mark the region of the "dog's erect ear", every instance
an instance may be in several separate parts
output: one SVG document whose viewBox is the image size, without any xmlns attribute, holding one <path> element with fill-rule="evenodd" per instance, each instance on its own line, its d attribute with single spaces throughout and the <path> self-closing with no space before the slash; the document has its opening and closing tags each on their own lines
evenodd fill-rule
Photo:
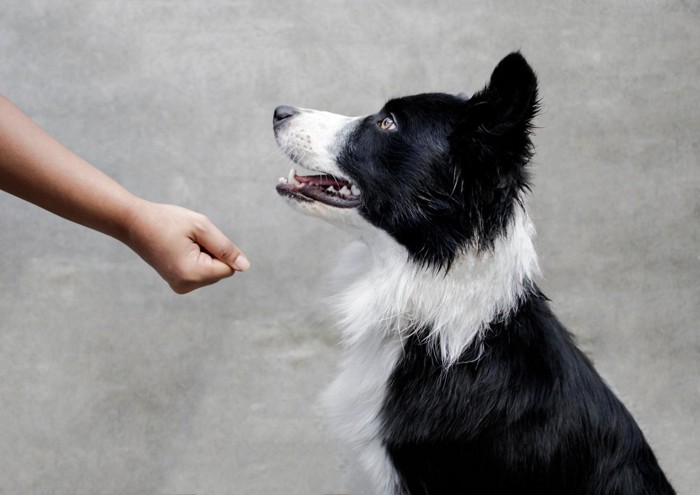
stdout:
<svg viewBox="0 0 700 495">
<path fill-rule="evenodd" d="M 459 118 L 450 137 L 450 157 L 460 172 L 454 192 L 460 194 L 459 201 L 467 207 L 463 210 L 463 232 L 468 232 L 472 242 L 481 247 L 490 246 L 498 236 L 503 234 L 513 213 L 514 201 L 520 201 L 523 191 L 528 188 L 528 172 L 526 166 L 532 154 L 532 144 L 530 138 L 531 122 L 538 109 L 536 76 L 520 53 L 512 53 L 501 61 L 495 69 L 488 85 L 465 102 Z"/>
<path fill-rule="evenodd" d="M 523 165 L 530 158 L 531 146 L 529 138 L 532 120 L 538 110 L 537 79 L 535 73 L 520 53 L 514 52 L 505 57 L 493 71 L 488 85 L 469 99 L 462 120 L 456 127 L 452 138 L 453 150 L 470 162 L 470 158 L 480 158 L 493 165 L 499 166 L 505 160 L 510 165 L 518 164 Z"/>
<path fill-rule="evenodd" d="M 520 53 L 514 52 L 505 57 L 494 70 L 488 85 L 472 103 L 479 104 L 482 99 L 491 105 L 495 113 L 490 116 L 496 120 L 491 123 L 497 126 L 515 126 L 524 125 L 528 126 L 537 109 L 537 79 L 535 73 Z"/>
</svg>

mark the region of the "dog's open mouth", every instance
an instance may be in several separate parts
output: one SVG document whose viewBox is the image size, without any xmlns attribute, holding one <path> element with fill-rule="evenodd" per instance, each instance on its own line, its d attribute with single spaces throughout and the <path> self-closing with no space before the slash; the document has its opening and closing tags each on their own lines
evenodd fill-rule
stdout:
<svg viewBox="0 0 700 495">
<path fill-rule="evenodd" d="M 346 180 L 328 174 L 314 175 L 298 175 L 293 167 L 286 178 L 281 177 L 276 187 L 277 191 L 280 195 L 289 196 L 301 201 L 317 201 L 330 206 L 341 208 L 351 208 L 359 206 L 361 202 L 360 198 L 361 192 L 357 186 Z"/>
</svg>

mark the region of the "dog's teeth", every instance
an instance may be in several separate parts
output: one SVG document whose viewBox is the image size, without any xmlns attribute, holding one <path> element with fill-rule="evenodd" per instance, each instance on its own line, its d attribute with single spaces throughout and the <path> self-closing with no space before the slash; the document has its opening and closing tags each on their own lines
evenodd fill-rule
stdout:
<svg viewBox="0 0 700 495">
<path fill-rule="evenodd" d="M 326 190 L 326 192 L 332 193 L 336 193 L 338 192 L 333 186 L 329 186 Z"/>
<path fill-rule="evenodd" d="M 358 196 L 360 195 L 360 190 L 357 186 L 353 184 L 351 187 L 351 191 L 353 195 Z"/>
<path fill-rule="evenodd" d="M 344 186 L 340 189 L 339 193 L 346 196 L 350 194 L 350 190 L 345 186 Z"/>
<path fill-rule="evenodd" d="M 296 171 L 293 167 L 289 172 L 287 180 L 290 184 L 295 185 L 295 186 L 300 184 L 300 182 L 296 180 L 295 175 L 296 175 Z"/>
<path fill-rule="evenodd" d="M 287 181 L 287 179 L 283 177 L 279 177 L 278 181 L 281 183 L 286 183 Z"/>
</svg>

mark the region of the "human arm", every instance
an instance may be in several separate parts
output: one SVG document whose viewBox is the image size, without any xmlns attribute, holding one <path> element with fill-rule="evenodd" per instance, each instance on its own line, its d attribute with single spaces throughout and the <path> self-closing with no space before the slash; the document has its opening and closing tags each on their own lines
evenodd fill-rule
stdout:
<svg viewBox="0 0 700 495">
<path fill-rule="evenodd" d="M 131 248 L 155 269 L 177 293 L 185 293 L 247 269 L 250 265 L 242 252 L 217 228 L 204 216 L 180 207 L 149 202 L 135 196 L 113 180 L 55 140 L 8 100 L 0 94 L 0 188 L 10 193 L 67 219 L 116 238 Z"/>
</svg>

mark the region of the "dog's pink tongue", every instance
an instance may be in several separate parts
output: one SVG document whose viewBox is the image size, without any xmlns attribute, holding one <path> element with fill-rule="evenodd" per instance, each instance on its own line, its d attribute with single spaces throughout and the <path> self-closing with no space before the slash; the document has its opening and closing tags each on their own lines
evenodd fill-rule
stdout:
<svg viewBox="0 0 700 495">
<path fill-rule="evenodd" d="M 340 179 L 330 175 L 310 175 L 304 176 L 294 175 L 295 179 L 299 182 L 303 184 L 312 184 L 320 186 L 337 186 L 350 185 L 347 181 Z"/>
</svg>

